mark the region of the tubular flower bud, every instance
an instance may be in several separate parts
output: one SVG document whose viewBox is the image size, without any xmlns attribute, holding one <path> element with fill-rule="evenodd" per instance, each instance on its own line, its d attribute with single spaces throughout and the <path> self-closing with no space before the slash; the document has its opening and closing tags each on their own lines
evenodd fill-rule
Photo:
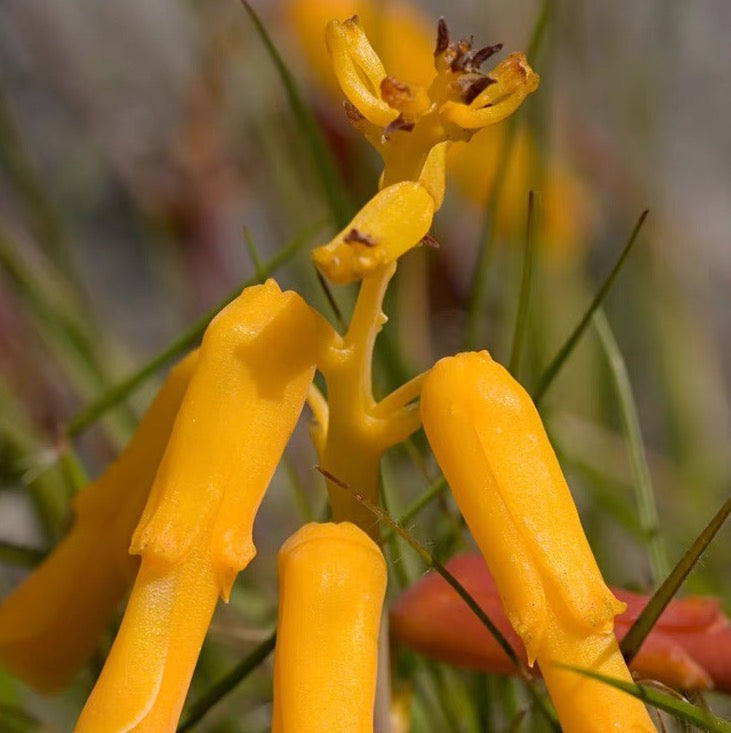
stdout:
<svg viewBox="0 0 731 733">
<path fill-rule="evenodd" d="M 38 690 L 47 693 L 62 689 L 91 656 L 108 621 L 130 585 L 139 566 L 139 560 L 128 553 L 130 539 L 141 514 L 198 354 L 192 353 L 173 369 L 139 424 L 127 447 L 103 473 L 74 499 L 74 526 L 42 563 L 0 606 L 0 661 L 16 675 Z"/>
<path fill-rule="evenodd" d="M 613 617 L 625 609 L 604 583 L 581 526 L 571 495 L 537 412 L 529 396 L 511 376 L 485 352 L 462 354 L 440 360 L 425 378 L 421 396 L 422 421 L 430 445 L 495 580 L 505 613 L 526 647 L 529 664 L 537 660 L 565 732 L 655 731 L 642 703 L 620 691 L 559 666 L 565 665 L 592 670 L 615 678 L 631 680 L 613 633 Z"/>
<path fill-rule="evenodd" d="M 418 243 L 429 231 L 434 210 L 434 200 L 427 189 L 418 182 L 405 181 L 385 188 L 373 197 L 356 215 L 349 225 L 329 243 L 315 249 L 312 253 L 312 260 L 330 281 L 339 284 L 345 284 L 361 279 L 394 260 Z"/>
<path fill-rule="evenodd" d="M 329 243 L 315 249 L 312 254 L 315 263 L 325 276 L 341 285 L 371 275 L 420 242 L 429 229 L 434 212 L 443 201 L 447 146 L 454 140 L 469 140 L 477 129 L 500 121 L 515 111 L 529 93 L 537 89 L 538 79 L 522 54 L 513 54 L 487 75 L 480 71 L 480 65 L 501 47 L 491 46 L 473 51 L 469 40 L 450 43 L 446 23 L 439 21 L 435 57 L 436 74 L 428 88 L 389 76 L 361 28 L 358 16 L 342 22 L 332 21 L 327 25 L 326 38 L 334 69 L 346 99 L 346 112 L 350 122 L 369 140 L 384 160 L 384 169 L 379 184 L 381 191 L 346 228 Z M 370 225 L 374 215 L 380 221 L 368 231 L 362 227 L 358 217 L 365 217 Z"/>
<path fill-rule="evenodd" d="M 218 596 L 227 597 L 235 575 L 253 558 L 252 525 L 257 508 L 299 415 L 314 373 L 318 318 L 295 292 L 281 292 L 273 279 L 246 290 L 211 322 L 204 336 L 196 368 L 177 417 L 145 509 L 132 541 L 131 552 L 142 556 L 141 566 L 118 634 L 104 668 L 75 728 L 76 733 L 174 731 L 201 645 Z"/>
<path fill-rule="evenodd" d="M 280 594 L 278 628 L 274 667 L 274 701 L 272 733 L 329 733 L 344 731 L 355 733 L 371 733 L 373 729 L 373 709 L 375 694 L 379 624 L 386 583 L 385 561 L 377 545 L 354 524 L 345 522 L 338 524 L 308 524 L 287 540 L 281 548 L 278 559 Z"/>
</svg>

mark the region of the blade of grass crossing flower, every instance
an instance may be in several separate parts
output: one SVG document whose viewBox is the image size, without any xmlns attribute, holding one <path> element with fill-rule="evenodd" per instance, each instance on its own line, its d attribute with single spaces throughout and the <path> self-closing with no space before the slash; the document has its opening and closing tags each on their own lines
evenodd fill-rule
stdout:
<svg viewBox="0 0 731 733">
<path fill-rule="evenodd" d="M 657 585 L 668 575 L 669 569 L 666 548 L 660 533 L 659 519 L 635 402 L 624 360 L 611 328 L 602 309 L 600 308 L 594 313 L 593 322 L 609 364 L 618 401 L 631 461 L 638 512 L 645 542 L 647 544 L 653 581 Z"/>
<path fill-rule="evenodd" d="M 283 60 L 260 19 L 247 0 L 241 0 L 243 7 L 249 15 L 283 83 L 292 112 L 302 130 L 328 202 L 333 220 L 338 229 L 343 228 L 350 219 L 353 212 L 351 203 L 347 199 L 344 187 L 330 153 L 318 127 L 303 101 L 293 77 Z"/>
<path fill-rule="evenodd" d="M 593 671 L 574 667 L 566 666 L 565 668 L 584 676 L 598 680 L 627 693 L 658 709 L 669 713 L 679 720 L 699 728 L 710 733 L 731 733 L 731 724 L 702 708 L 692 704 L 684 699 L 666 693 L 647 685 L 640 685 L 612 678 Z"/>
<path fill-rule="evenodd" d="M 41 722 L 21 708 L 7 703 L 0 703 L 0 729 L 5 733 L 39 733 L 45 729 Z"/>
<path fill-rule="evenodd" d="M 0 541 L 0 563 L 3 563 L 19 567 L 32 568 L 39 564 L 44 558 L 46 553 L 40 549 L 17 545 L 6 541 Z"/>
<path fill-rule="evenodd" d="M 270 259 L 264 263 L 259 273 L 247 279 L 221 301 L 195 321 L 182 333 L 132 375 L 103 393 L 99 397 L 76 414 L 67 424 L 65 434 L 71 437 L 77 435 L 93 423 L 102 415 L 123 400 L 142 383 L 157 371 L 193 345 L 199 340 L 211 319 L 226 305 L 237 296 L 244 288 L 261 282 L 278 268 L 293 257 L 301 247 L 323 224 L 317 223 L 302 232 Z"/>
<path fill-rule="evenodd" d="M 434 569 L 449 585 L 455 591 L 493 636 L 503 651 L 513 663 L 526 683 L 526 687 L 533 698 L 540 707 L 546 719 L 555 731 L 559 731 L 558 722 L 555 715 L 530 682 L 528 673 L 524 669 L 521 661 L 506 639 L 475 600 L 459 581 L 417 541 L 413 538 L 409 532 L 390 518 L 382 509 L 371 502 L 363 495 L 334 476 L 320 466 L 315 467 L 328 479 L 342 488 L 351 492 L 355 497 L 361 503 L 378 518 L 380 522 L 399 535 L 424 561 L 429 567 Z"/>
<path fill-rule="evenodd" d="M 542 374 L 532 395 L 535 404 L 539 406 L 546 392 L 585 331 L 593 315 L 601 304 L 615 281 L 635 243 L 649 212 L 645 209 L 640 216 L 632 232 L 612 269 L 598 290 L 582 318 L 573 331 Z"/>
<path fill-rule="evenodd" d="M 261 643 L 244 659 L 217 683 L 197 700 L 189 706 L 177 729 L 178 733 L 183 733 L 191 729 L 219 702 L 227 695 L 252 672 L 273 652 L 276 642 L 276 630 Z"/>
<path fill-rule="evenodd" d="M 521 280 L 513 341 L 508 370 L 514 377 L 518 378 L 522 348 L 528 317 L 528 310 L 530 297 L 532 269 L 535 246 L 535 200 L 534 192 L 530 191 L 528 197 L 528 203 L 522 275 Z"/>
<path fill-rule="evenodd" d="M 684 555 L 661 586 L 655 593 L 629 630 L 620 644 L 620 648 L 628 664 L 633 659 L 663 611 L 712 540 L 731 512 L 731 498 L 728 498 Z"/>
</svg>

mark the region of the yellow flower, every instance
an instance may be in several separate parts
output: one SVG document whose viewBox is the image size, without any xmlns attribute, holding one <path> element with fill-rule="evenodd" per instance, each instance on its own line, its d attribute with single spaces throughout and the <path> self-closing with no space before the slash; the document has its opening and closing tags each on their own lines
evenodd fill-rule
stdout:
<svg viewBox="0 0 731 733">
<path fill-rule="evenodd" d="M 277 639 L 275 654 L 272 733 L 371 733 L 373 729 L 373 709 L 375 696 L 379 624 L 386 583 L 386 565 L 380 549 L 362 530 L 347 521 L 339 524 L 307 524 L 283 544 L 278 559 L 280 594 Z"/>
<path fill-rule="evenodd" d="M 427 87 L 434 75 L 433 52 L 433 26 L 417 5 L 410 2 L 375 2 L 367 0 L 288 0 L 284 4 L 285 18 L 293 29 L 315 80 L 325 87 L 331 96 L 337 96 L 339 89 L 322 42 L 322 29 L 333 16 L 343 18 L 357 15 L 385 68 L 395 77 Z M 531 188 L 541 194 L 537 244 L 558 257 L 569 257 L 579 251 L 597 216 L 597 209 L 572 167 L 561 156 L 549 153 L 542 171 L 536 170 L 537 153 L 535 140 L 529 129 L 524 125 L 518 129 L 494 221 L 498 237 L 513 240 L 524 235 L 527 206 L 527 193 Z M 491 125 L 475 134 L 469 145 L 460 144 L 451 146 L 447 158 L 447 172 L 459 191 L 471 202 L 482 208 L 496 182 L 495 174 L 505 140 L 506 122 Z"/>
<path fill-rule="evenodd" d="M 618 679 L 631 680 L 613 633 L 613 618 L 625 609 L 604 583 L 585 536 L 570 493 L 539 416 L 529 396 L 511 376 L 485 352 L 462 354 L 440 360 L 425 378 L 421 398 L 422 420 L 430 445 L 496 583 L 508 619 L 525 644 L 530 664 L 537 659 L 565 733 L 604 733 L 608 731 L 655 731 L 642 703 L 616 689 L 558 666 L 568 665 L 592 670 Z"/>
<path fill-rule="evenodd" d="M 306 68 L 334 96 L 340 96 L 340 90 L 323 39 L 323 30 L 332 18 L 347 18 L 357 15 L 383 64 L 396 77 L 428 86 L 434 74 L 433 58 L 434 42 L 432 21 L 415 4 L 402 0 L 391 0 L 387 2 L 367 0 L 284 0 L 283 5 L 283 14 L 288 25 L 293 29 L 297 43 L 305 56 Z"/>
<path fill-rule="evenodd" d="M 478 129 L 501 121 L 511 114 L 538 85 L 538 77 L 529 66 L 523 54 L 513 53 L 486 75 L 479 67 L 499 49 L 499 45 L 473 50 L 470 41 L 450 42 L 446 24 L 440 19 L 434 56 L 435 74 L 428 87 L 388 75 L 380 59 L 371 46 L 356 16 L 343 22 L 331 21 L 327 26 L 326 39 L 334 70 L 346 99 L 346 112 L 351 123 L 364 135 L 383 158 L 384 168 L 379 185 L 381 191 L 331 242 L 315 249 L 312 254 L 315 264 L 332 281 L 342 284 L 368 277 L 419 243 L 428 232 L 434 211 L 440 207 L 443 199 L 447 147 L 454 141 L 468 141 Z"/>
<path fill-rule="evenodd" d="M 146 506 L 129 550 L 143 557 L 119 632 L 95 687 L 77 723 L 75 733 L 116 731 L 174 732 L 201 645 L 219 594 L 226 600 L 236 573 L 246 566 L 256 552 L 251 538 L 254 516 L 303 405 L 313 375 L 320 320 L 295 292 L 281 292 L 272 279 L 262 285 L 247 289 L 212 321 L 204 336 L 196 367 L 179 411 Z"/>
<path fill-rule="evenodd" d="M 15 674 L 42 692 L 54 692 L 64 687 L 91 656 L 107 623 L 132 581 L 140 561 L 128 553 L 131 536 L 146 501 L 171 428 L 198 355 L 193 353 L 175 367 L 142 419 L 128 446 L 101 476 L 76 497 L 73 504 L 75 517 L 72 529 L 43 562 L 0 606 L 0 661 Z"/>
</svg>

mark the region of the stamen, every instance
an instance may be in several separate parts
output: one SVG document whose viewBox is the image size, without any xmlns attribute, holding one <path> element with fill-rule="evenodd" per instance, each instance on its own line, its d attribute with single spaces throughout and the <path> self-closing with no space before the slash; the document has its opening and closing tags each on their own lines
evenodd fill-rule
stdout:
<svg viewBox="0 0 731 733">
<path fill-rule="evenodd" d="M 437 56 L 445 52 L 449 45 L 449 33 L 447 25 L 443 17 L 441 17 L 438 22 L 437 33 L 437 40 L 434 54 Z"/>
</svg>

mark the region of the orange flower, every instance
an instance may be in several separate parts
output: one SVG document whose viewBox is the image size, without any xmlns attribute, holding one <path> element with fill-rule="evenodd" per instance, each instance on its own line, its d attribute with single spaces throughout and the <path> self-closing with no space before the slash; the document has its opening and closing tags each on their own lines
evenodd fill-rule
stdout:
<svg viewBox="0 0 731 733">
<path fill-rule="evenodd" d="M 124 732 L 171 733 L 175 730 L 195 664 L 218 597 L 227 599 L 235 576 L 255 555 L 251 531 L 256 511 L 302 409 L 314 371 L 319 320 L 295 292 L 282 292 L 272 279 L 263 285 L 248 288 L 213 319 L 204 336 L 197 362 L 139 524 L 133 536 L 130 551 L 143 558 L 118 634 L 101 673 L 75 727 L 76 733 Z"/>
<path fill-rule="evenodd" d="M 172 369 L 170 375 L 141 421 L 128 445 L 116 460 L 73 501 L 75 520 L 71 530 L 43 562 L 0 606 L 0 661 L 30 685 L 42 692 L 54 692 L 64 687 L 92 655 L 106 626 L 137 572 L 139 560 L 128 552 L 131 537 L 147 498 L 173 423 L 197 359 L 196 351 Z"/>
<path fill-rule="evenodd" d="M 716 689 L 731 693 L 731 624 L 721 611 L 719 600 L 707 597 L 690 597 L 672 601 L 665 610 L 629 666 L 635 677 L 655 680 L 679 690 Z M 513 674 L 517 671 L 490 633 L 456 593 L 439 574 L 433 571 L 403 593 L 390 609 L 390 627 L 393 639 L 397 642 L 440 661 L 492 673 Z M 493 578 L 479 553 L 464 553 L 451 559 L 445 566 L 474 598 L 523 660 L 527 661 L 524 645 L 507 620 Z M 628 608 L 615 619 L 615 634 L 621 639 L 647 603 L 647 596 L 612 587 L 613 592 Z"/>
</svg>

